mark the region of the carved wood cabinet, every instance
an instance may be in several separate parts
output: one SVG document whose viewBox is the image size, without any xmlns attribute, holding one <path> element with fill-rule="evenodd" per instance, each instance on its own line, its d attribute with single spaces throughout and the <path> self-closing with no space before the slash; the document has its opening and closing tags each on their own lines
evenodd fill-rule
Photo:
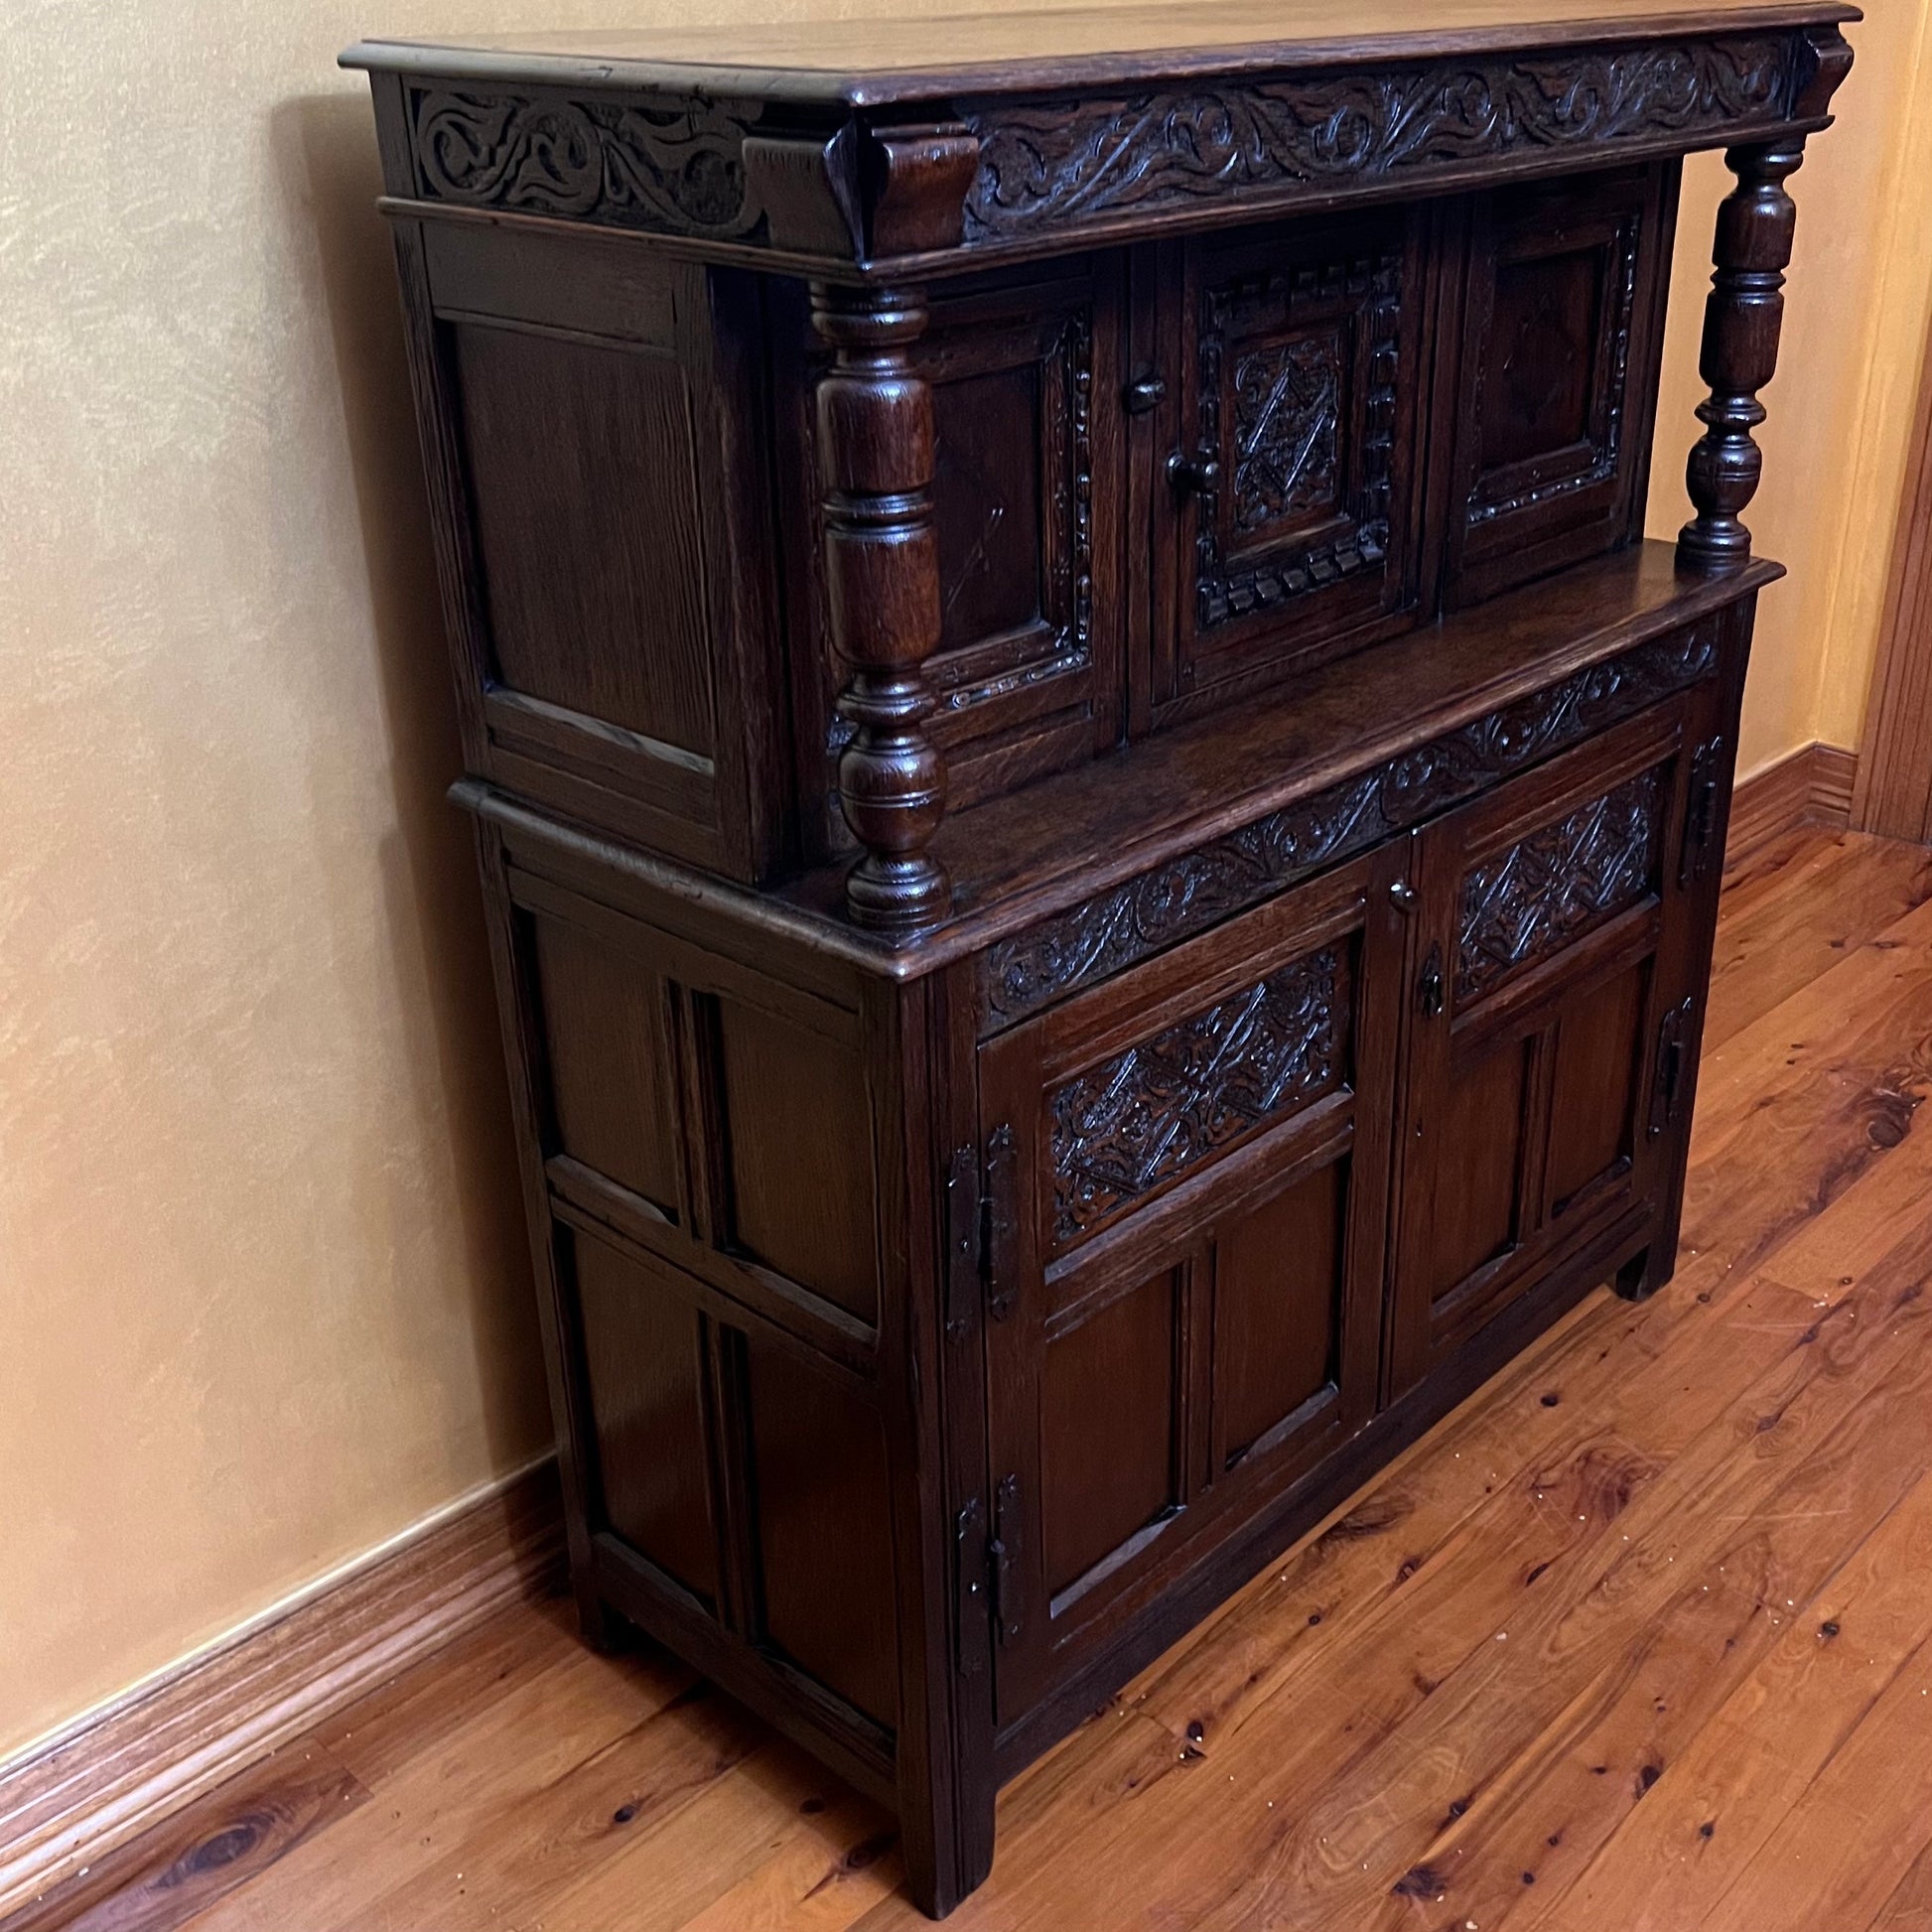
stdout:
<svg viewBox="0 0 1932 1932">
<path fill-rule="evenodd" d="M 1603 1281 L 1640 1295 L 1671 1273 L 1740 700 L 1761 561 L 1744 527 L 1794 216 L 1785 187 L 1850 62 L 1843 5 L 1778 0 L 1591 17 L 1587 0 L 1459 0 L 1424 11 L 1368 0 L 1335 23 L 1299 8 L 1297 39 L 1244 6 L 357 48 L 372 82 L 451 642 L 527 1193 L 578 1600 L 588 1635 L 640 1624 L 898 1813 L 913 1895 L 943 1914 L 990 1868 L 995 1790 L 1563 1311 Z M 1682 155 L 1727 149 L 1687 525 L 1675 547 L 1641 538 Z"/>
</svg>

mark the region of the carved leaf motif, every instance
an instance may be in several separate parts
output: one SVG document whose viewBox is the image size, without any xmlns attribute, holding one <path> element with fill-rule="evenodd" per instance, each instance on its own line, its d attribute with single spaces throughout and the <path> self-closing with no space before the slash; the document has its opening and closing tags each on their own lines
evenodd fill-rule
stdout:
<svg viewBox="0 0 1932 1932">
<path fill-rule="evenodd" d="M 1769 121 L 1784 113 L 1800 45 L 1795 37 L 1754 36 L 1520 60 L 1454 61 L 1329 76 L 1290 77 L 1240 86 L 1179 88 L 1111 99 L 989 105 L 968 117 L 981 142 L 980 169 L 966 207 L 969 241 L 1018 233 L 1046 222 L 1073 221 L 1224 193 L 1231 186 L 1263 190 L 1442 167 L 1537 147 L 1587 147 Z"/>
<path fill-rule="evenodd" d="M 557 214 L 585 215 L 621 225 L 718 237 L 743 236 L 759 223 L 762 211 L 748 206 L 742 156 L 748 118 L 702 96 L 629 104 L 422 88 L 412 98 L 415 155 L 422 192 L 432 199 Z"/>
<path fill-rule="evenodd" d="M 1652 767 L 1468 871 L 1462 883 L 1456 979 L 1457 1002 L 1480 998 L 1529 965 L 1558 951 L 1645 897 L 1654 877 L 1665 806 L 1661 771 Z"/>
<path fill-rule="evenodd" d="M 1077 1238 L 1117 1207 L 1202 1161 L 1252 1129 L 1295 1110 L 1335 1085 L 1339 1074 L 1337 956 L 1332 946 L 1300 960 L 1054 1089 L 1049 1100 L 1055 1191 L 1055 1239 L 1062 1244 Z"/>
<path fill-rule="evenodd" d="M 1643 645 L 1530 696 L 1421 748 L 1152 869 L 994 947 L 988 953 L 984 997 L 989 1015 L 1002 1024 L 1016 1020 L 1071 990 L 1102 979 L 1257 901 L 1323 865 L 1344 859 L 1643 707 L 1710 674 L 1719 659 L 1716 627 L 1708 623 Z"/>
</svg>

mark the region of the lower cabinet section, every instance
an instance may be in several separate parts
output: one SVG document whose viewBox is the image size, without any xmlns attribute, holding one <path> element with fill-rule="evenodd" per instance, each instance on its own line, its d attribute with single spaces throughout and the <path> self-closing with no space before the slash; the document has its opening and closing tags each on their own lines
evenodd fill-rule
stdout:
<svg viewBox="0 0 1932 1932">
<path fill-rule="evenodd" d="M 1466 733 L 1348 786 L 1380 841 L 1125 964 L 1003 1029 L 980 1004 L 985 948 L 906 981 L 638 880 L 533 814 L 487 823 L 483 847 L 533 1216 L 578 1595 L 593 1629 L 613 1607 L 662 1640 L 898 1814 L 916 1896 L 941 1905 L 973 1888 L 992 1857 L 992 1792 L 1590 1287 L 1618 1270 L 1628 1285 L 1669 1273 L 1723 838 L 1734 671 L 1696 678 L 1539 759 L 1510 741 L 1507 777 L 1477 788 Z M 1554 700 L 1520 729 L 1569 729 Z M 1612 681 L 1564 684 L 1583 707 Z"/>
<path fill-rule="evenodd" d="M 993 1581 L 998 1721 L 1015 1725 L 1101 1650 L 1237 1524 L 1269 1505 L 1633 1208 L 1662 1198 L 1677 1103 L 1672 1026 L 1702 979 L 1687 842 L 1694 720 L 1676 699 L 1449 814 L 998 1036 L 981 1051 L 981 1101 L 994 1228 L 985 1350 L 996 1560 Z"/>
</svg>

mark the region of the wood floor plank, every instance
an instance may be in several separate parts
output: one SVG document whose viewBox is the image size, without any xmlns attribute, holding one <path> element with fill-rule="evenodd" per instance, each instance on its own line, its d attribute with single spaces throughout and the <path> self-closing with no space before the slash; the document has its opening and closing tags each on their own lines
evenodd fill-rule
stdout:
<svg viewBox="0 0 1932 1932">
<path fill-rule="evenodd" d="M 9 1932 L 177 1932 L 210 1904 L 254 1881 L 301 1846 L 317 1843 L 340 1821 L 368 1802 L 369 1794 L 350 1772 L 317 1743 L 286 1747 L 188 1807 L 171 1820 L 7 1920 Z"/>
<path fill-rule="evenodd" d="M 1727 895 L 1715 954 L 1705 1040 L 1709 1051 L 1779 1005 L 1932 896 L 1932 851 L 1863 833 L 1807 830 L 1778 841 Z"/>
<path fill-rule="evenodd" d="M 1932 1845 L 1928 1845 L 1919 1855 L 1896 1889 L 1867 1928 L 1867 1932 L 1932 1932 Z"/>
<path fill-rule="evenodd" d="M 1633 1932 L 1659 1932 L 1702 1923 L 1750 1859 L 1785 1822 L 1802 1793 L 1910 1656 L 1932 1636 L 1932 1593 L 1924 1586 L 1932 1567 L 1932 1481 L 1922 1480 L 1801 1613 L 1787 1619 L 1775 1645 L 1679 1754 L 1663 1764 L 1662 1775 L 1595 1854 L 1571 1894 L 1557 1903 L 1548 1920 L 1551 1932 L 1615 1925 Z"/>
<path fill-rule="evenodd" d="M 1691 1257 L 1715 1256 L 1725 1269 L 1753 1270 L 1903 1139 L 1932 1081 L 1932 902 L 1918 908 L 1709 1055 L 1701 1073 L 1683 1226 L 1683 1241 Z"/>
<path fill-rule="evenodd" d="M 861 1921 L 884 1900 L 902 1899 L 893 1824 L 796 1747 L 773 1737 L 766 1747 L 735 1767 L 656 1832 L 541 1901 L 542 1932 L 733 1932 L 766 1925 L 807 1932 L 836 1932 Z"/>
<path fill-rule="evenodd" d="M 1768 1924 L 1829 1927 L 1867 1925 L 1890 1900 L 1932 1838 L 1932 1645 L 1921 1645 L 1732 1885 L 1704 1920 L 1705 1932 L 1759 1932 Z"/>
<path fill-rule="evenodd" d="M 526 1638 L 495 1645 L 481 1631 L 448 1682 L 436 1674 L 363 1700 L 321 1733 L 319 1741 L 351 1770 L 376 1799 L 366 1813 L 344 1824 L 331 1844 L 299 1848 L 256 1884 L 226 1896 L 197 1923 L 197 1932 L 284 1932 L 299 1911 L 306 1931 L 352 1919 L 382 1889 L 439 1869 L 453 1853 L 605 1752 L 691 1692 L 696 1675 L 652 1646 L 619 1658 L 599 1656 L 574 1639 L 559 1644 L 556 1619 L 518 1610 L 503 1613 Z"/>
</svg>

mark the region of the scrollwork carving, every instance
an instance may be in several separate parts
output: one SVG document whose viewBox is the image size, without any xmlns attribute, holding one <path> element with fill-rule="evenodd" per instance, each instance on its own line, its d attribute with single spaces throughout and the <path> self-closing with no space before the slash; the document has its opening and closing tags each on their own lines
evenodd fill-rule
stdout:
<svg viewBox="0 0 1932 1932">
<path fill-rule="evenodd" d="M 1635 647 L 1443 737 L 1156 867 L 990 948 L 983 970 L 985 1011 L 996 1025 L 1008 1025 L 1074 989 L 1100 980 L 1254 903 L 1325 865 L 1348 858 L 1711 673 L 1718 663 L 1718 626 L 1708 623 Z"/>
<path fill-rule="evenodd" d="M 743 238 L 763 218 L 747 197 L 742 142 L 758 111 L 696 96 L 643 102 L 570 100 L 559 95 L 517 95 L 466 89 L 422 88 L 411 96 L 411 128 L 420 191 L 429 199 L 548 214 L 585 216 L 619 225 L 716 238 Z"/>
<path fill-rule="evenodd" d="M 1539 148 L 1581 149 L 1764 126 L 1786 116 L 1805 49 L 1797 36 L 1741 36 L 1543 57 L 1444 60 L 1422 65 L 1227 85 L 1200 84 L 1104 99 L 986 104 L 967 117 L 980 142 L 980 166 L 965 209 L 967 239 L 978 242 L 1249 189 L 1260 194 L 1402 174 L 1425 176 L 1456 165 Z"/>
</svg>

